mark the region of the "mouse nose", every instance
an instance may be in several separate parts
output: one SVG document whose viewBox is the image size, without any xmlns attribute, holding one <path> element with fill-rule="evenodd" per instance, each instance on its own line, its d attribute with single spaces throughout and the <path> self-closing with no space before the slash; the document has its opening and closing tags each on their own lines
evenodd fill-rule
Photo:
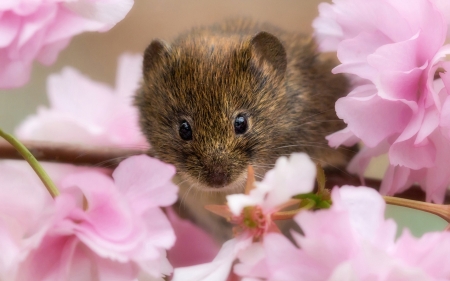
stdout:
<svg viewBox="0 0 450 281">
<path fill-rule="evenodd" d="M 210 172 L 207 180 L 209 185 L 212 187 L 219 188 L 224 186 L 228 183 L 229 177 L 228 175 L 223 169 L 219 168 L 215 168 Z"/>
</svg>

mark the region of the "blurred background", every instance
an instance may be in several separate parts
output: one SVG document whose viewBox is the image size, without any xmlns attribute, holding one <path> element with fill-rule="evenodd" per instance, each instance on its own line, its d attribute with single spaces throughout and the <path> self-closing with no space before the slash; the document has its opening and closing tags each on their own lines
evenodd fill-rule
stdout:
<svg viewBox="0 0 450 281">
<path fill-rule="evenodd" d="M 111 30 L 105 33 L 84 33 L 73 38 L 70 46 L 61 52 L 56 63 L 48 67 L 35 62 L 30 82 L 24 87 L 11 90 L 0 90 L 0 127 L 8 132 L 13 132 L 14 128 L 28 115 L 35 113 L 38 105 L 48 105 L 46 95 L 46 78 L 53 73 L 59 73 L 64 66 L 72 66 L 95 81 L 103 82 L 114 86 L 118 56 L 125 52 L 142 53 L 148 44 L 155 38 L 160 38 L 169 42 L 181 32 L 193 26 L 202 25 L 208 25 L 226 18 L 241 16 L 247 16 L 262 21 L 266 21 L 288 30 L 310 34 L 312 31 L 311 22 L 318 14 L 318 4 L 325 1 L 313 0 L 197 0 L 186 1 L 174 0 L 135 0 L 135 4 L 129 14 Z M 387 216 L 395 218 L 401 227 L 407 226 L 417 237 L 427 230 L 440 230 L 444 228 L 445 223 L 436 216 L 426 214 L 399 207 L 388 207 Z M 383 156 L 372 162 L 366 176 L 381 178 L 386 166 L 386 160 Z"/>
</svg>

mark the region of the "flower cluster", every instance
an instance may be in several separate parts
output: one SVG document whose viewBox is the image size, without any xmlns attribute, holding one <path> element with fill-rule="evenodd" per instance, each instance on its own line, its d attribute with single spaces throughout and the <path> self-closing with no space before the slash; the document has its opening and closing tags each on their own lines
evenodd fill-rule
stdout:
<svg viewBox="0 0 450 281">
<path fill-rule="evenodd" d="M 210 208 L 212 211 L 220 214 L 225 212 L 225 216 L 237 223 L 240 230 L 235 238 L 226 242 L 212 262 L 193 266 L 175 269 L 173 281 L 182 280 L 190 280 L 194 281 L 207 280 L 227 280 L 231 267 L 237 256 L 253 242 L 264 238 L 267 233 L 274 232 L 279 232 L 278 227 L 274 223 L 272 217 L 276 212 L 286 206 L 291 205 L 289 201 L 295 195 L 302 193 L 307 193 L 313 191 L 316 172 L 316 166 L 306 154 L 301 153 L 299 154 L 293 154 L 290 158 L 282 157 L 277 160 L 275 168 L 269 171 L 262 182 L 256 182 L 254 188 L 246 194 L 235 194 L 227 196 L 228 205 L 223 211 L 223 208 Z M 248 185 L 253 185 L 252 179 L 248 179 Z"/>
<path fill-rule="evenodd" d="M 317 281 L 326 280 L 448 280 L 450 276 L 450 261 L 443 256 L 450 251 L 450 232 L 429 233 L 418 239 L 413 237 L 407 229 L 396 241 L 396 225 L 393 221 L 384 219 L 385 203 L 379 192 L 367 187 L 355 187 L 351 186 L 335 187 L 331 193 L 332 204 L 330 208 L 316 211 L 304 210 L 295 215 L 294 220 L 302 230 L 302 235 L 292 230 L 292 236 L 296 246 L 275 227 L 267 227 L 272 224 L 275 212 L 288 204 L 294 194 L 313 191 L 315 166 L 305 154 L 293 154 L 290 159 L 280 158 L 273 170 L 269 171 L 263 181 L 255 183 L 255 188 L 247 194 L 229 195 L 227 208 L 207 207 L 220 215 L 228 212 L 228 218 L 241 217 L 242 225 L 238 225 L 242 231 L 224 244 L 216 257 L 209 263 L 175 269 L 173 280 L 218 280 L 226 281 L 234 263 L 233 273 L 247 280 L 284 280 L 288 281 L 305 280 Z M 439 244 L 439 250 L 433 248 Z"/>
<path fill-rule="evenodd" d="M 133 5 L 134 0 L 56 0 L 52 1 L 42 0 L 33 1 L 11 0 L 1 0 L 0 7 L 0 88 L 10 88 L 22 86 L 28 81 L 32 64 L 35 59 L 44 64 L 50 64 L 55 61 L 59 52 L 67 46 L 73 36 L 86 31 L 106 31 L 123 19 Z"/>
<path fill-rule="evenodd" d="M 57 164 L 44 164 L 62 193 L 53 200 L 26 164 L 18 161 L 0 161 L 0 280 L 124 280 L 162 280 L 173 272 L 172 281 L 279 280 L 385 280 L 450 280 L 450 232 L 429 233 L 417 239 L 406 230 L 396 239 L 396 223 L 384 218 L 385 203 L 379 193 L 367 187 L 335 187 L 330 194 L 328 190 L 322 194 L 325 183 L 324 175 L 318 173 L 319 193 L 312 194 L 316 177 L 316 166 L 305 153 L 280 158 L 260 183 L 255 181 L 250 166 L 245 194 L 227 195 L 227 205 L 209 205 L 207 209 L 226 218 L 235 225 L 234 238 L 219 247 L 210 236 L 186 220 L 181 220 L 171 206 L 177 199 L 178 187 L 171 182 L 175 168 L 143 154 L 123 160 L 114 172 L 104 169 Z M 390 163 L 381 187 L 382 193 L 391 194 L 403 191 L 416 181 L 426 190 L 428 201 L 442 202 L 450 180 L 447 164 L 450 154 L 450 61 L 446 61 L 450 46 L 445 44 L 449 34 L 450 4 L 449 0 L 333 0 L 334 4 L 320 4 L 320 16 L 314 21 L 315 33 L 321 51 L 336 51 L 341 63 L 333 72 L 347 74 L 353 85 L 352 91 L 336 103 L 337 114 L 349 126 L 327 137 L 331 146 L 353 145 L 362 140 L 365 146 L 350 163 L 349 170 L 362 175 L 372 157 L 388 152 Z M 120 57 L 115 88 L 93 81 L 69 67 L 48 78 L 49 107 L 40 107 L 35 115 L 28 117 L 16 130 L 18 137 L 25 139 L 120 147 L 149 147 L 137 126 L 137 111 L 132 105 L 132 97 L 140 85 L 142 56 L 126 54 Z M 17 87 L 27 82 L 33 60 L 51 64 L 74 35 L 86 31 L 105 31 L 120 21 L 131 8 L 134 0 L 0 0 L 0 88 Z M 301 227 L 301 233 L 282 227 L 283 232 L 291 231 L 291 241 L 283 235 L 276 221 L 295 214 L 291 227 Z M 314 206 L 325 210 L 309 210 L 317 201 L 322 203 Z M 297 205 L 297 210 L 281 211 Z"/>
<path fill-rule="evenodd" d="M 450 276 L 450 261 L 444 257 L 450 249 L 450 232 L 424 234 L 420 239 L 414 238 L 407 230 L 395 241 L 396 226 L 393 221 L 384 219 L 384 212 L 385 204 L 383 199 L 375 190 L 365 187 L 344 186 L 340 188 L 334 188 L 332 194 L 333 206 L 329 209 L 312 212 L 306 211 L 299 213 L 295 218 L 295 222 L 301 227 L 303 234 L 293 233 L 293 239 L 297 246 L 282 235 L 277 233 L 268 233 L 262 242 L 256 243 L 239 254 L 240 263 L 235 266 L 234 270 L 238 275 L 252 279 L 246 280 L 283 280 L 287 281 L 304 280 L 318 281 L 323 280 L 335 281 L 340 280 L 386 280 L 390 281 L 411 280 L 448 280 Z"/>
<path fill-rule="evenodd" d="M 8 202 L 7 206 L 3 205 L 0 220 L 2 227 L 0 242 L 4 251 L 0 265 L 0 275 L 3 280 L 133 280 L 141 271 L 156 278 L 160 278 L 171 273 L 172 269 L 166 258 L 165 251 L 175 243 L 175 235 L 169 221 L 160 207 L 169 206 L 176 201 L 178 188 L 170 181 L 175 172 L 174 167 L 143 155 L 129 158 L 123 161 L 113 173 L 112 178 L 95 171 L 87 171 L 70 174 L 63 179 L 60 186 L 61 192 L 54 202 L 32 175 L 3 163 L 2 176 L 2 183 L 10 186 L 0 189 L 2 202 Z M 6 195 L 10 200 L 6 201 Z"/>
<path fill-rule="evenodd" d="M 336 102 L 337 115 L 347 123 L 348 127 L 327 137 L 331 146 L 354 145 L 359 139 L 366 145 L 353 160 L 349 167 L 350 171 L 362 174 L 366 168 L 370 158 L 388 152 L 390 164 L 383 181 L 381 192 L 385 194 L 392 194 L 403 191 L 416 181 L 426 188 L 427 200 L 442 203 L 446 189 L 450 183 L 450 173 L 446 172 L 447 167 L 446 162 L 450 156 L 449 113 L 449 64 L 444 60 L 446 55 L 450 53 L 450 45 L 444 45 L 446 39 L 448 23 L 448 5 L 446 1 L 416 0 L 406 2 L 399 0 L 369 0 L 365 1 L 351 0 L 337 0 L 332 4 L 324 4 L 319 5 L 320 15 L 314 22 L 316 37 L 322 50 L 327 51 L 336 50 L 341 64 L 334 69 L 335 73 L 351 74 L 355 86 L 351 93 Z M 436 74 L 442 78 L 435 80 Z"/>
<path fill-rule="evenodd" d="M 107 85 L 93 81 L 79 73 L 76 69 L 67 67 L 59 74 L 51 75 L 48 79 L 47 86 L 50 108 L 40 107 L 37 114 L 28 117 L 16 128 L 16 134 L 19 138 L 46 141 L 64 142 L 89 145 L 101 145 L 131 147 L 144 147 L 148 146 L 138 127 L 137 111 L 132 105 L 132 97 L 138 88 L 141 77 L 142 59 L 141 55 L 124 54 L 119 58 L 115 90 Z"/>
<path fill-rule="evenodd" d="M 144 156 L 130 158 L 122 162 L 111 178 L 109 170 L 61 164 L 42 163 L 61 191 L 54 204 L 43 186 L 31 172 L 28 164 L 21 161 L 2 161 L 0 175 L 4 188 L 0 188 L 0 193 L 11 194 L 0 198 L 1 202 L 11 202 L 15 208 L 4 204 L 0 211 L 0 222 L 3 218 L 14 227 L 23 227 L 23 232 L 17 232 L 17 236 L 4 240 L 0 237 L 1 249 L 10 249 L 14 255 L 4 255 L 5 267 L 0 263 L 0 280 L 17 280 L 134 280 L 138 275 L 147 280 L 162 280 L 161 276 L 170 274 L 173 266 L 187 266 L 208 261 L 218 253 L 218 246 L 210 236 L 189 221 L 181 220 L 172 209 L 166 208 L 167 218 L 158 207 L 167 207 L 176 201 L 176 187 L 169 181 L 174 173 L 173 167 Z M 144 148 L 148 146 L 137 125 L 137 111 L 132 105 L 132 96 L 138 88 L 141 75 L 142 56 L 125 54 L 119 58 L 116 84 L 115 88 L 91 80 L 71 68 L 65 68 L 62 73 L 50 76 L 48 83 L 49 108 L 41 107 L 36 114 L 27 118 L 16 130 L 18 136 L 23 139 L 61 142 L 88 145 L 101 145 Z M 24 221 L 24 212 L 37 215 Z M 23 236 L 31 237 L 27 240 L 16 238 Z M 42 213 L 43 218 L 33 218 Z M 15 233 L 12 228 L 6 234 Z"/>
</svg>

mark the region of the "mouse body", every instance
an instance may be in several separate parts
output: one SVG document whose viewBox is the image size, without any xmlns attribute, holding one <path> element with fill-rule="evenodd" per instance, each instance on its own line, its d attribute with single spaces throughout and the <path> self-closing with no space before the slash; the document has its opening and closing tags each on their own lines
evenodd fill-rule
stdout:
<svg viewBox="0 0 450 281">
<path fill-rule="evenodd" d="M 248 165 L 252 165 L 259 180 L 273 167 L 277 158 L 296 152 L 306 152 L 315 161 L 325 167 L 344 167 L 353 154 L 345 149 L 333 149 L 328 146 L 325 136 L 344 128 L 345 124 L 337 118 L 334 108 L 336 100 L 348 93 L 349 83 L 343 75 L 332 74 L 333 62 L 322 58 L 313 39 L 308 36 L 284 31 L 269 24 L 255 22 L 248 19 L 226 21 L 212 26 L 195 28 L 182 34 L 170 44 L 159 40 L 153 40 L 144 53 L 143 72 L 143 85 L 134 98 L 140 117 L 140 127 L 150 143 L 150 154 L 176 167 L 183 212 L 187 212 L 197 222 L 221 240 L 229 238 L 231 231 L 226 222 L 204 210 L 204 204 L 224 204 L 226 194 L 244 191 Z"/>
</svg>

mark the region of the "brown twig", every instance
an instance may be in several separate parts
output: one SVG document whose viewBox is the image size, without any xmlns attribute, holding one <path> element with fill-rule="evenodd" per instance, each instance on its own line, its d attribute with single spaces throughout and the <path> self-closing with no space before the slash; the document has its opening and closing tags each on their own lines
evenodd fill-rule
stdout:
<svg viewBox="0 0 450 281">
<path fill-rule="evenodd" d="M 28 148 L 38 161 L 48 162 L 67 163 L 83 166 L 92 166 L 110 168 L 114 168 L 125 158 L 134 155 L 147 153 L 145 149 L 132 149 L 113 147 L 86 146 L 63 143 L 28 141 L 23 141 L 23 144 Z M 327 178 L 326 187 L 331 188 L 336 185 L 340 186 L 345 185 L 352 185 L 359 186 L 361 183 L 358 177 L 344 172 L 328 171 Z M 21 155 L 6 141 L 0 140 L 0 159 L 22 159 Z M 419 186 L 414 186 L 404 192 L 396 195 L 398 197 L 420 201 L 425 201 L 425 195 Z M 379 190 L 381 181 L 373 179 L 365 179 L 365 185 Z M 443 202 L 450 205 L 450 197 L 448 194 Z"/>
<path fill-rule="evenodd" d="M 401 198 L 392 197 L 384 196 L 384 200 L 389 204 L 394 205 L 406 207 L 434 214 L 442 218 L 448 222 L 450 222 L 450 205 L 433 204 L 433 203 L 420 202 L 413 200 L 409 200 Z"/>
<path fill-rule="evenodd" d="M 35 157 L 39 161 L 47 162 L 68 163 L 81 166 L 94 166 L 110 168 L 114 168 L 125 158 L 134 155 L 145 154 L 147 150 L 141 149 L 130 149 L 114 147 L 107 147 L 75 145 L 73 144 L 48 142 L 34 141 L 21 141 Z M 22 156 L 7 142 L 2 140 L 0 142 L 0 159 L 12 159 L 23 160 Z"/>
<path fill-rule="evenodd" d="M 349 185 L 358 186 L 362 185 L 359 177 L 342 172 L 333 171 L 327 173 L 327 177 L 326 188 L 331 188 L 335 186 Z M 396 197 L 402 198 L 419 201 L 425 201 L 426 196 L 423 190 L 417 185 L 415 185 L 401 193 L 395 194 Z M 373 188 L 379 190 L 382 181 L 375 179 L 365 178 L 365 186 Z M 450 204 L 450 197 L 448 193 L 447 193 L 444 199 L 444 204 Z"/>
</svg>

